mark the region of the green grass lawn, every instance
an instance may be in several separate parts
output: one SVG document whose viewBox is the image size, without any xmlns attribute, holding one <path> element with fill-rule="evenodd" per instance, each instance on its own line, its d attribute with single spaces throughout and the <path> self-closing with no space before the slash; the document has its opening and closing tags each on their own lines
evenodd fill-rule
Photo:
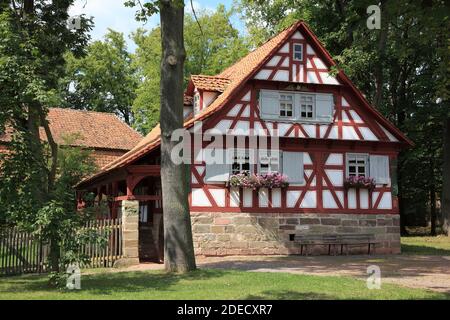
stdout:
<svg viewBox="0 0 450 320">
<path fill-rule="evenodd" d="M 0 278 L 0 299 L 128 299 L 450 299 L 449 295 L 442 294 L 419 289 L 412 289 L 383 283 L 381 290 L 367 290 L 365 281 L 343 277 L 333 277 L 298 275 L 283 273 L 266 273 L 224 270 L 200 270 L 186 275 L 165 274 L 161 271 L 143 271 L 139 272 L 95 273 L 82 276 L 81 285 L 83 290 L 77 291 L 60 291 L 48 287 L 47 276 L 22 276 L 7 278 Z"/>
<path fill-rule="evenodd" d="M 402 253 L 405 254 L 430 255 L 450 255 L 450 237 L 443 236 L 433 237 L 420 236 L 418 237 L 401 237 L 402 249 Z"/>
</svg>

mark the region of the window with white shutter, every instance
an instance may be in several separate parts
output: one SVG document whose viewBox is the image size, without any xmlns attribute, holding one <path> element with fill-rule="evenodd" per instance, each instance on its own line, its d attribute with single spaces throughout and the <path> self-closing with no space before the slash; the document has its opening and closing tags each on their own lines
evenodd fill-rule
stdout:
<svg viewBox="0 0 450 320">
<path fill-rule="evenodd" d="M 206 166 L 205 181 L 207 183 L 220 183 L 225 182 L 229 180 L 230 168 L 230 164 L 228 158 L 228 154 L 226 150 L 220 149 L 222 150 L 215 150 L 215 152 L 219 152 L 222 156 L 222 161 L 215 161 L 215 163 L 210 163 L 206 162 Z"/>
<path fill-rule="evenodd" d="M 277 150 L 259 150 L 258 155 L 258 173 L 263 174 L 265 174 L 275 172 L 281 172 L 281 152 Z"/>
<path fill-rule="evenodd" d="M 390 182 L 389 161 L 389 157 L 385 155 L 370 155 L 370 176 L 375 179 L 375 183 L 378 184 L 389 184 Z"/>
<path fill-rule="evenodd" d="M 280 105 L 280 100 L 279 102 L 280 95 L 278 91 L 268 90 L 261 90 L 259 99 L 260 115 L 262 119 L 277 119 L 280 117 L 280 113 L 279 109 Z"/>
<path fill-rule="evenodd" d="M 259 99 L 260 115 L 262 119 L 288 121 L 296 121 L 294 120 L 309 122 L 331 123 L 333 119 L 334 101 L 332 94 L 320 93 L 306 93 L 289 91 L 289 92 L 269 90 L 261 90 Z"/>
<path fill-rule="evenodd" d="M 331 123 L 333 119 L 334 100 L 332 94 L 329 94 L 317 93 L 315 97 L 316 103 L 315 105 L 316 109 L 316 115 L 315 119 L 320 122 L 326 122 Z"/>
<path fill-rule="evenodd" d="M 347 177 L 357 176 L 369 177 L 369 169 L 368 165 L 369 159 L 367 154 L 358 154 L 354 153 L 356 154 L 348 154 L 346 155 L 347 171 Z"/>
<path fill-rule="evenodd" d="M 304 173 L 303 156 L 303 152 L 292 152 L 284 151 L 282 159 L 283 167 L 283 174 L 286 175 L 290 184 L 304 184 Z"/>
</svg>

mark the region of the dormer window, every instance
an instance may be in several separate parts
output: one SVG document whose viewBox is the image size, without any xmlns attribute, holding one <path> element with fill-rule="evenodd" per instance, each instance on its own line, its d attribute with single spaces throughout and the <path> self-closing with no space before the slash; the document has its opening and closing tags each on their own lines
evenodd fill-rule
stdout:
<svg viewBox="0 0 450 320">
<path fill-rule="evenodd" d="M 298 43 L 293 45 L 293 60 L 296 61 L 303 61 L 303 45 Z"/>
<path fill-rule="evenodd" d="M 294 104 L 293 95 L 281 94 L 280 97 L 280 117 L 293 117 L 293 108 Z"/>
</svg>

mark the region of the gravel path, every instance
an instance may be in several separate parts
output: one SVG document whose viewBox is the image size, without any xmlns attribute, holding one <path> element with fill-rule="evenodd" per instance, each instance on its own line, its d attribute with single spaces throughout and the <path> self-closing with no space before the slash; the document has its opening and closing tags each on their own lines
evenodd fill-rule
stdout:
<svg viewBox="0 0 450 320">
<path fill-rule="evenodd" d="M 450 256 L 425 256 L 403 255 L 391 255 L 387 256 L 279 256 L 213 257 L 197 259 L 197 264 L 201 268 L 236 269 L 257 272 L 285 272 L 289 273 L 331 276 L 349 276 L 363 279 L 367 279 L 367 267 L 371 265 L 378 265 L 381 270 L 382 282 L 391 283 L 413 288 L 422 288 L 450 294 Z M 142 264 L 121 270 L 127 271 L 150 270 L 156 270 L 163 269 L 163 265 L 157 264 Z"/>
</svg>

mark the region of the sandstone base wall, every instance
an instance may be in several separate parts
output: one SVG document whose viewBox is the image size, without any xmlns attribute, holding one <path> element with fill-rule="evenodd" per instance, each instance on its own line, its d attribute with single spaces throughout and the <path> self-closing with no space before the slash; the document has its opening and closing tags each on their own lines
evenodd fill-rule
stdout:
<svg viewBox="0 0 450 320">
<path fill-rule="evenodd" d="M 330 214 L 326 214 L 240 213 L 216 213 L 194 212 L 191 215 L 194 243 L 196 255 L 205 256 L 250 255 L 275 255 L 300 254 L 300 247 L 293 242 L 293 234 L 374 234 L 376 239 L 380 243 L 376 245 L 376 254 L 400 254 L 400 220 L 399 215 Z M 367 246 L 350 248 L 350 254 L 367 254 Z M 328 248 L 315 245 L 312 254 L 323 254 L 328 253 Z"/>
</svg>

